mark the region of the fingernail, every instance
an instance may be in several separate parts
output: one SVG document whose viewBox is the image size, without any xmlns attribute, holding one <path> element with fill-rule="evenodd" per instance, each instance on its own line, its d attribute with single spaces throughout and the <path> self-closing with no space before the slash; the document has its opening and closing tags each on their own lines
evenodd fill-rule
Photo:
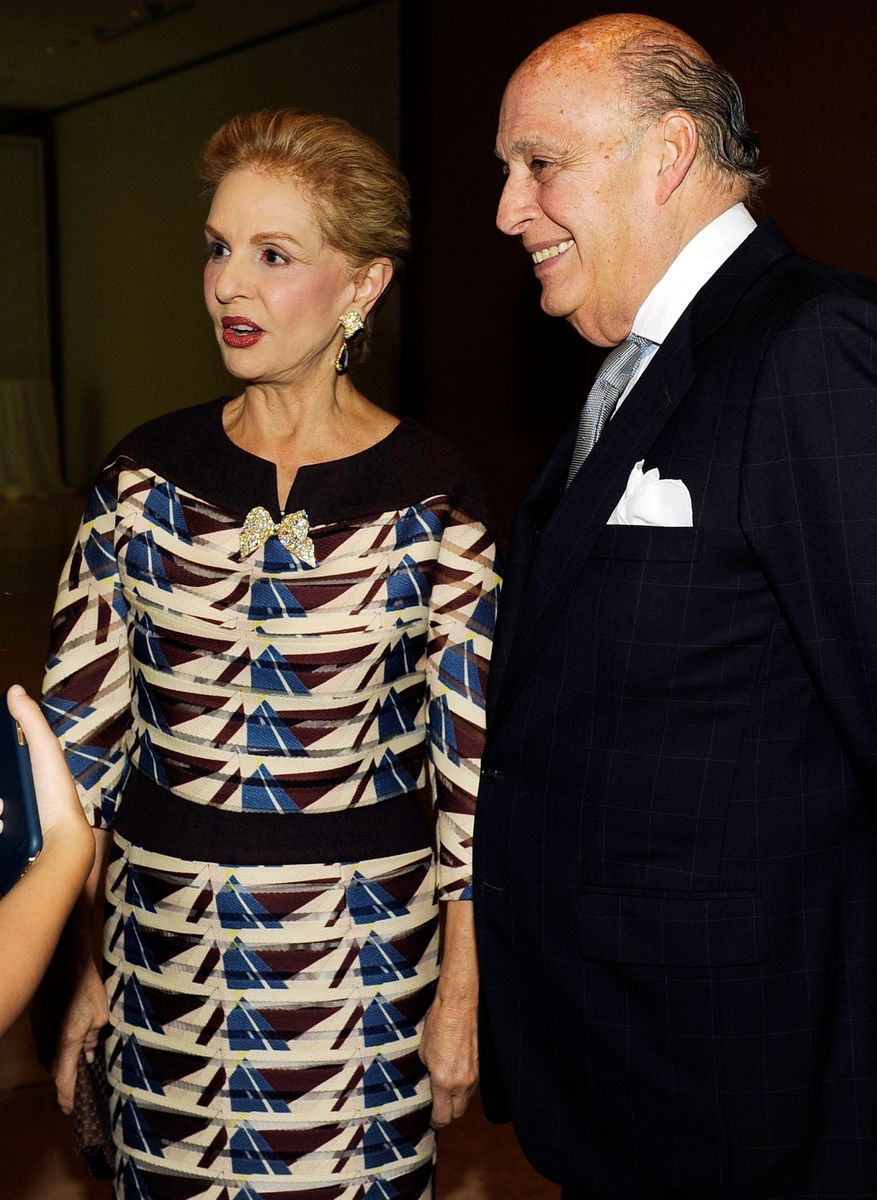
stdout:
<svg viewBox="0 0 877 1200">
<path fill-rule="evenodd" d="M 15 684 L 10 687 L 9 691 L 9 695 L 16 697 L 26 694 L 24 687 L 19 684 Z"/>
</svg>

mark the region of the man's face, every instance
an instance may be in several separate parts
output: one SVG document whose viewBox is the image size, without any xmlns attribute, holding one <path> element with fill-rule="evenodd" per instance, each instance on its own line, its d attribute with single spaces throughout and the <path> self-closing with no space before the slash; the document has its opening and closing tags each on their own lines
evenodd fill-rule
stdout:
<svg viewBox="0 0 877 1200">
<path fill-rule="evenodd" d="M 625 338 L 638 308 L 647 293 L 649 219 L 654 208 L 649 204 L 650 191 L 640 144 L 629 145 L 614 95 L 614 82 L 604 66 L 563 68 L 546 63 L 536 68 L 522 68 L 511 81 L 503 98 L 496 149 L 508 172 L 496 222 L 503 232 L 520 238 L 542 286 L 541 306 L 548 315 L 566 317 L 583 337 L 600 346 L 614 345 Z"/>
</svg>

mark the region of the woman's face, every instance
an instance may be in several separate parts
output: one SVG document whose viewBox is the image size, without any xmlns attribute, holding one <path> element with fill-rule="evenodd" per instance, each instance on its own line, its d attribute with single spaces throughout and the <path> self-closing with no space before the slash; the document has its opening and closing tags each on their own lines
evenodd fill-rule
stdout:
<svg viewBox="0 0 877 1200">
<path fill-rule="evenodd" d="M 353 305 L 358 290 L 350 265 L 342 254 L 324 243 L 311 203 L 296 182 L 243 167 L 227 175 L 216 190 L 206 226 L 208 257 L 204 273 L 205 298 L 227 370 L 248 381 L 283 384 L 310 373 L 321 361 L 332 362 L 340 336 L 338 317 Z"/>
</svg>

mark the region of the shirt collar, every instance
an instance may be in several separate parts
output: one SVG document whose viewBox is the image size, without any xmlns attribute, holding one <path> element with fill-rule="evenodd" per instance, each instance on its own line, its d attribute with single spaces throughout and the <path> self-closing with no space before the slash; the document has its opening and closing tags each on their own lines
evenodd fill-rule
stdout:
<svg viewBox="0 0 877 1200">
<path fill-rule="evenodd" d="M 698 232 L 685 246 L 646 298 L 637 313 L 632 326 L 632 332 L 658 344 L 662 343 L 687 306 L 706 282 L 742 243 L 756 227 L 756 223 L 741 202 L 728 209 Z"/>
</svg>

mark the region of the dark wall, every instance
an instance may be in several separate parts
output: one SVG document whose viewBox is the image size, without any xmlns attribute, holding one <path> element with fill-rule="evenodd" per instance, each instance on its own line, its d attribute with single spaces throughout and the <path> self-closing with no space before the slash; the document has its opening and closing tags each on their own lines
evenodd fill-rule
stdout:
<svg viewBox="0 0 877 1200">
<path fill-rule="evenodd" d="M 413 183 L 416 255 L 405 286 L 407 410 L 446 432 L 468 451 L 487 480 L 504 531 L 521 493 L 584 398 L 602 354 L 587 345 L 563 322 L 543 317 L 538 306 L 539 288 L 520 249 L 495 229 L 494 216 L 503 178 L 492 152 L 501 93 L 509 74 L 528 52 L 548 36 L 594 13 L 615 11 L 611 5 L 589 8 L 569 0 L 544 0 L 525 6 L 491 0 L 437 0 L 402 4 L 403 163 Z M 877 276 L 877 240 L 874 236 L 877 6 L 869 0 L 746 0 L 709 5 L 702 0 L 670 0 L 636 8 L 677 24 L 696 37 L 739 82 L 772 179 L 755 214 L 774 216 L 799 249 L 824 261 Z"/>
</svg>

